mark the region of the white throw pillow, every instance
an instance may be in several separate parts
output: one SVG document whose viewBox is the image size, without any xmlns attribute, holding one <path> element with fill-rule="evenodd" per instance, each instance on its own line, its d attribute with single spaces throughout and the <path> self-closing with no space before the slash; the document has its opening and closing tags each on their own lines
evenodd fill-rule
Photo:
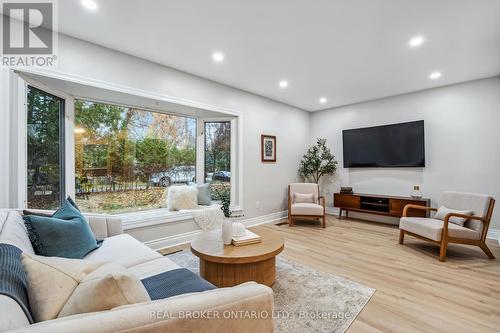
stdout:
<svg viewBox="0 0 500 333">
<path fill-rule="evenodd" d="M 310 194 L 294 193 L 294 203 L 314 203 L 314 194 Z"/>
<path fill-rule="evenodd" d="M 198 191 L 196 187 L 190 186 L 171 186 L 168 190 L 168 197 L 167 199 L 168 203 L 168 207 L 170 211 L 176 211 L 184 209 L 194 209 L 198 208 Z"/>
<path fill-rule="evenodd" d="M 46 257 L 34 255 L 28 255 L 23 252 L 22 263 L 27 275 L 27 286 L 30 308 L 36 322 L 43 321 L 76 314 L 107 310 L 124 305 L 150 301 L 150 298 L 142 282 L 125 268 L 113 263 L 55 257 Z"/>
<path fill-rule="evenodd" d="M 451 213 L 455 213 L 467 215 L 471 215 L 474 213 L 470 210 L 457 210 L 448 208 L 444 206 L 440 206 L 434 217 L 435 218 L 443 221 L 447 214 Z M 462 226 L 464 226 L 464 225 L 467 220 L 468 219 L 464 218 L 453 216 L 454 217 L 450 217 L 449 222 Z"/>
</svg>

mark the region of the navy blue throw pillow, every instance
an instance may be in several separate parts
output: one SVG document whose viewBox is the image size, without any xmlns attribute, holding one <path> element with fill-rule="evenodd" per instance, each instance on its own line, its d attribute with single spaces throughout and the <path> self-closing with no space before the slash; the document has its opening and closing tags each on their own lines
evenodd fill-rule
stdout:
<svg viewBox="0 0 500 333">
<path fill-rule="evenodd" d="M 85 217 L 81 213 L 74 203 L 69 197 L 58 210 L 51 217 L 34 215 L 27 215 L 23 216 L 30 240 L 37 255 L 52 256 L 76 259 L 81 259 L 101 245 L 96 240 Z"/>
</svg>

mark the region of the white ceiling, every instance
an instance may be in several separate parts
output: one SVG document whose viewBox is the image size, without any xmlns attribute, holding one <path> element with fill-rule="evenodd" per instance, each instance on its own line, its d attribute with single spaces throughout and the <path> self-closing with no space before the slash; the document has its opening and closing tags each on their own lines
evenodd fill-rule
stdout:
<svg viewBox="0 0 500 333">
<path fill-rule="evenodd" d="M 66 34 L 276 100 L 307 110 L 313 111 L 496 75 L 500 74 L 500 0 L 250 0 L 95 0 L 99 9 L 91 12 L 82 7 L 81 0 L 59 0 L 59 30 Z M 414 35 L 422 35 L 427 39 L 420 48 L 410 49 L 407 41 Z M 222 51 L 225 55 L 224 63 L 217 64 L 212 61 L 211 54 L 215 51 Z M 442 71 L 442 77 L 435 81 L 429 80 L 429 74 L 436 70 Z M 283 79 L 289 80 L 288 89 L 279 89 L 278 82 Z M 323 105 L 317 100 L 323 96 L 329 101 Z"/>
</svg>

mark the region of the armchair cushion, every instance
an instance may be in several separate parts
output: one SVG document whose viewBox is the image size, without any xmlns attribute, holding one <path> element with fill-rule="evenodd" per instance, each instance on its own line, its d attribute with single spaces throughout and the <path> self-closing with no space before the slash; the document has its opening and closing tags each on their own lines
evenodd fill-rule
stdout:
<svg viewBox="0 0 500 333">
<path fill-rule="evenodd" d="M 486 217 L 490 203 L 492 197 L 488 195 L 482 194 L 462 192 L 450 191 L 444 192 L 442 197 L 441 204 L 447 207 L 452 209 L 465 210 L 472 210 L 474 216 Z M 470 220 L 465 222 L 464 226 L 472 229 L 480 233 L 482 232 L 483 224 L 481 221 L 475 220 Z"/>
<path fill-rule="evenodd" d="M 323 206 L 313 203 L 296 203 L 291 205 L 291 215 L 312 215 L 319 216 L 323 215 Z"/>
<path fill-rule="evenodd" d="M 316 204 L 319 196 L 319 189 L 318 184 L 312 183 L 293 183 L 289 185 L 290 191 L 290 195 L 291 199 L 294 199 L 294 195 L 295 193 L 306 194 L 313 194 L 313 202 Z"/>
<path fill-rule="evenodd" d="M 304 194 L 302 193 L 294 193 L 293 196 L 293 203 L 314 203 L 314 197 L 313 193 Z"/>
<path fill-rule="evenodd" d="M 435 241 L 441 241 L 444 221 L 438 219 L 413 217 L 403 217 L 400 221 L 399 228 L 406 231 L 410 232 Z M 462 238 L 474 240 L 480 240 L 480 233 L 476 231 L 453 223 L 448 223 L 448 236 L 454 238 Z"/>
<path fill-rule="evenodd" d="M 470 210 L 461 210 L 451 209 L 444 206 L 440 206 L 436 213 L 434 217 L 440 220 L 444 220 L 447 214 L 452 213 L 462 214 L 467 215 L 471 215 L 474 213 Z M 465 223 L 467 219 L 459 217 L 453 216 L 449 218 L 449 222 L 462 226 L 464 226 Z"/>
</svg>

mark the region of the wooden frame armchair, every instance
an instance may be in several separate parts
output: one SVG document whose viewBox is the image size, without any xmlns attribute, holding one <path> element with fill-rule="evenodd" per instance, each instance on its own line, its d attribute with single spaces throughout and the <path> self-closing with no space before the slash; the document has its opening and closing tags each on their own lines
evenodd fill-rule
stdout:
<svg viewBox="0 0 500 333">
<path fill-rule="evenodd" d="M 478 194 L 448 191 L 443 194 L 443 205 L 448 208 L 459 210 L 472 210 L 474 215 L 468 215 L 456 213 L 450 213 L 445 216 L 443 220 L 431 218 L 422 218 L 408 217 L 407 213 L 409 209 L 417 209 L 431 211 L 437 211 L 437 208 L 426 207 L 414 205 L 405 205 L 403 212 L 403 216 L 400 221 L 400 226 L 399 244 L 403 244 L 405 234 L 433 243 L 440 246 L 440 250 L 439 261 L 445 261 L 448 243 L 452 243 L 479 246 L 490 259 L 496 259 L 486 244 L 486 238 L 495 203 L 495 199 L 489 196 Z M 449 221 L 453 217 L 457 217 L 467 219 L 463 227 Z"/>
<path fill-rule="evenodd" d="M 319 195 L 319 185 L 314 183 L 293 183 L 288 186 L 288 222 L 290 227 L 294 225 L 293 220 L 295 218 L 314 218 L 322 221 L 322 227 L 326 228 L 325 198 Z M 295 194 L 301 194 L 312 195 L 312 202 L 300 202 L 296 198 Z"/>
</svg>

